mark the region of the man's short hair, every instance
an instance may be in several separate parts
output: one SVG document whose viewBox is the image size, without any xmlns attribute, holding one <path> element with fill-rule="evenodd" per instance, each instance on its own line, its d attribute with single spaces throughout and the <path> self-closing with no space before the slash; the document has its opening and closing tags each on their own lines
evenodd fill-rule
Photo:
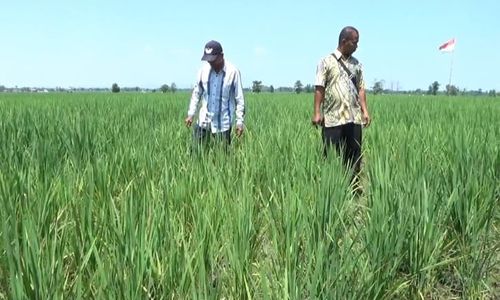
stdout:
<svg viewBox="0 0 500 300">
<path fill-rule="evenodd" d="M 339 35 L 339 39 L 338 44 L 340 45 L 342 40 L 345 39 L 350 39 L 351 37 L 352 32 L 357 32 L 355 33 L 359 35 L 359 33 L 357 29 L 351 26 L 345 26 L 341 31 Z"/>
</svg>

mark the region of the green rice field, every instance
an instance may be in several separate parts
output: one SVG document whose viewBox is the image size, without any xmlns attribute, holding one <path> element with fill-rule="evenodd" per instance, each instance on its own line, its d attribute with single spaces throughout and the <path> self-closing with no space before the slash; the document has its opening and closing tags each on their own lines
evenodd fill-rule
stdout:
<svg viewBox="0 0 500 300">
<path fill-rule="evenodd" d="M 229 154 L 216 145 L 196 154 L 191 153 L 192 133 L 184 124 L 190 94 L 184 93 L 4 94 L 0 95 L 0 299 L 500 299 L 500 99 L 492 97 L 464 97 L 391 95 L 368 95 L 368 105 L 374 122 L 364 132 L 363 196 L 355 196 L 349 186 L 349 176 L 338 158 L 322 158 L 320 130 L 311 126 L 313 94 L 246 94 L 246 130 L 241 140 L 234 137 Z"/>
</svg>

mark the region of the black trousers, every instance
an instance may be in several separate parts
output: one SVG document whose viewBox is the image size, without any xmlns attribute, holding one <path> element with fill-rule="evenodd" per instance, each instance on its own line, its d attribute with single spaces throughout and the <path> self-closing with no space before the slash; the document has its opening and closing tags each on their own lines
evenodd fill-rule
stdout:
<svg viewBox="0 0 500 300">
<path fill-rule="evenodd" d="M 224 143 L 224 148 L 227 152 L 228 147 L 231 143 L 231 127 L 226 131 L 218 133 L 212 133 L 210 129 L 206 129 L 201 127 L 197 124 L 194 128 L 193 133 L 194 148 L 199 148 L 205 146 L 222 142 Z"/>
<path fill-rule="evenodd" d="M 324 156 L 327 157 L 333 145 L 335 148 L 337 153 L 342 156 L 344 164 L 349 168 L 353 168 L 353 175 L 356 179 L 359 174 L 361 167 L 361 156 L 362 134 L 362 125 L 351 123 L 332 127 L 323 127 L 322 132 L 322 136 L 324 148 Z"/>
</svg>

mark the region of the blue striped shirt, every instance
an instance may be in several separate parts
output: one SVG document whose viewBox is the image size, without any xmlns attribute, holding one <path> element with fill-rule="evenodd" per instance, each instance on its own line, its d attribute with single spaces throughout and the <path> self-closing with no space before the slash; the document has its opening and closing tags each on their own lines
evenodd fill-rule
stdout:
<svg viewBox="0 0 500 300">
<path fill-rule="evenodd" d="M 197 81 L 193 89 L 188 111 L 188 116 L 194 116 L 201 101 L 201 105 L 197 122 L 200 127 L 210 129 L 212 133 L 223 132 L 229 130 L 236 116 L 236 125 L 240 127 L 244 125 L 244 117 L 245 111 L 243 91 L 240 72 L 233 65 L 226 61 L 222 70 L 218 73 L 211 69 L 209 64 L 206 62 L 198 72 Z"/>
</svg>

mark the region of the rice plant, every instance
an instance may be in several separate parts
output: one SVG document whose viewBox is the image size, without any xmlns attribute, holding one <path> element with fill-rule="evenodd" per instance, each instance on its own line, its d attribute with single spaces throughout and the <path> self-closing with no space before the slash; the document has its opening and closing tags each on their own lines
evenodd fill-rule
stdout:
<svg viewBox="0 0 500 300">
<path fill-rule="evenodd" d="M 493 299 L 500 296 L 499 282 L 500 120 L 500 101 L 490 98 L 391 96 L 369 96 L 368 100 L 373 118 L 373 125 L 364 131 L 363 196 L 353 194 L 348 182 L 349 174 L 334 155 L 326 160 L 322 157 L 320 131 L 310 125 L 312 94 L 247 94 L 247 129 L 242 139 L 234 137 L 229 153 L 216 144 L 198 153 L 192 153 L 192 132 L 183 125 L 189 95 L 185 93 L 167 94 L 126 94 L 0 94 L 0 299 L 109 299 L 437 299 Z"/>
</svg>

